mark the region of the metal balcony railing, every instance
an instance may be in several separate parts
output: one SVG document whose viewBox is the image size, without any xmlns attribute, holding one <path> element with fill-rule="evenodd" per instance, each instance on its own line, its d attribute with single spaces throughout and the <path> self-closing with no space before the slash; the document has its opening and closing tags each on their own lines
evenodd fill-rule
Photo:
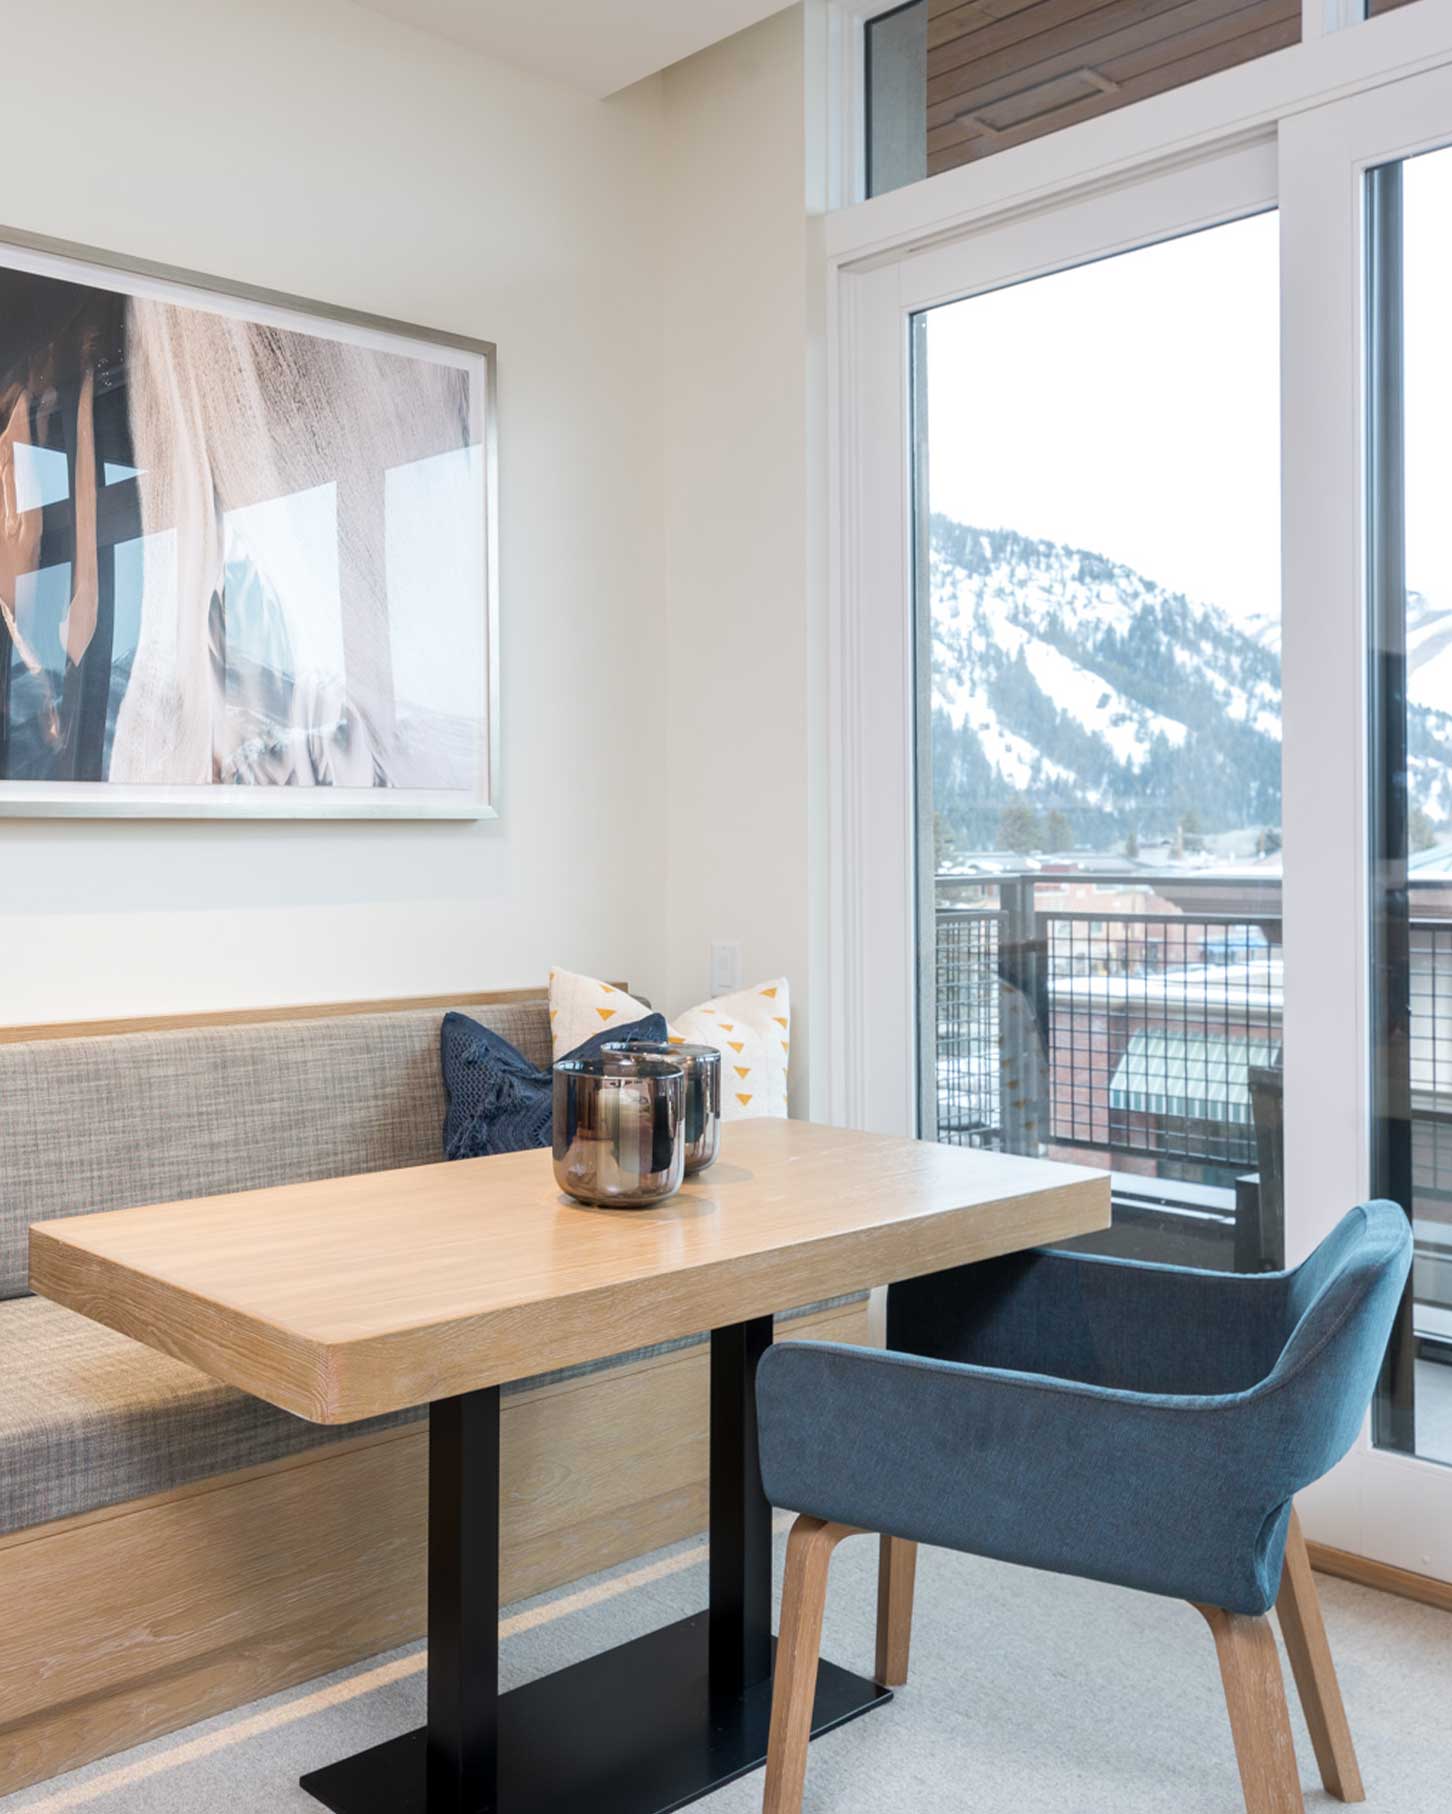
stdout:
<svg viewBox="0 0 1452 1814">
<path fill-rule="evenodd" d="M 1188 869 L 1172 873 L 1036 873 L 938 877 L 936 894 L 935 1069 L 924 1090 L 923 1127 L 946 1142 L 1097 1163 L 1113 1174 L 1116 1210 L 1140 1221 L 1128 1252 L 1251 1271 L 1284 1263 L 1282 1097 L 1282 927 L 1279 877 L 1224 875 Z M 1409 1010 L 1399 1064 L 1410 1083 L 1399 1126 L 1410 1147 L 1418 1358 L 1452 1362 L 1452 878 L 1411 882 L 1399 988 Z"/>
<path fill-rule="evenodd" d="M 1264 1162 L 1256 1140 L 1253 1080 L 1281 1067 L 1282 958 L 1279 878 L 1186 871 L 1169 874 L 1018 874 L 938 877 L 936 921 L 936 1072 L 925 1111 L 941 1141 L 1024 1152 L 1100 1155 L 1113 1170 L 1230 1191 L 1237 1176 Z M 1408 955 L 1412 1158 L 1418 1213 L 1452 1222 L 1452 885 L 1414 889 Z"/>
<path fill-rule="evenodd" d="M 1118 1169 L 1224 1187 L 1257 1162 L 1250 1075 L 1279 1067 L 1281 1052 L 1281 924 L 1278 880 L 1239 877 L 1222 884 L 1190 871 L 1173 878 L 1053 875 L 940 878 L 937 914 L 935 1118 L 939 1140 L 1020 1151 L 1095 1150 Z"/>
</svg>

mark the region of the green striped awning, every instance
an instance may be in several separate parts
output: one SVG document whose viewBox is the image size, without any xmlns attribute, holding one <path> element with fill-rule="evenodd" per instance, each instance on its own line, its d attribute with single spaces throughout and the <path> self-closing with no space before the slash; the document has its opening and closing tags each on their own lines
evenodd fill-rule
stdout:
<svg viewBox="0 0 1452 1814">
<path fill-rule="evenodd" d="M 1274 1065 L 1280 1052 L 1279 1040 L 1195 1035 L 1149 1030 L 1133 1034 L 1110 1083 L 1110 1107 L 1121 1111 L 1250 1126 L 1252 1117 L 1247 1070 Z"/>
</svg>

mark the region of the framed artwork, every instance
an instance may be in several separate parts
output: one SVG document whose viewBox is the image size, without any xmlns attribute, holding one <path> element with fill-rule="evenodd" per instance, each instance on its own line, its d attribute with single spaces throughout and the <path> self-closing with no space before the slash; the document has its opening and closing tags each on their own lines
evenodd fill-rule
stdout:
<svg viewBox="0 0 1452 1814">
<path fill-rule="evenodd" d="M 498 745 L 495 360 L 491 345 L 0 231 L 0 815 L 492 817 Z"/>
</svg>

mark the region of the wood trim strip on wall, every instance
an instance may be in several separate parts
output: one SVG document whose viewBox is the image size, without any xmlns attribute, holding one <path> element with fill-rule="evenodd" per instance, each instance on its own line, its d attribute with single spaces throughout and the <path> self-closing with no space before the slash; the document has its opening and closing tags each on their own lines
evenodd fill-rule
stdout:
<svg viewBox="0 0 1452 1814">
<path fill-rule="evenodd" d="M 0 1027 L 0 1045 L 52 1039 L 102 1037 L 161 1031 L 169 1031 L 440 1008 L 544 1002 L 548 988 L 535 987 L 482 991 L 462 991 L 442 995 L 215 1010 L 93 1021 L 81 1021 Z M 612 986 L 628 994 L 625 982 L 612 982 Z"/>
<path fill-rule="evenodd" d="M 1309 1542 L 1307 1547 L 1313 1569 L 1332 1576 L 1452 1613 L 1452 1583 L 1424 1575 L 1316 1542 Z"/>
</svg>

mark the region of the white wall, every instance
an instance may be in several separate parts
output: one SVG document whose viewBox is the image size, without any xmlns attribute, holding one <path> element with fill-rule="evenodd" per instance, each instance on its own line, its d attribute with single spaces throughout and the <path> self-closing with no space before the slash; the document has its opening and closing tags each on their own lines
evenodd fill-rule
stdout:
<svg viewBox="0 0 1452 1814">
<path fill-rule="evenodd" d="M 652 810 L 647 778 L 660 770 L 651 717 L 663 697 L 660 83 L 602 104 L 569 94 L 336 0 L 71 1 L 58 54 L 55 9 L 3 0 L 7 156 L 0 164 L 0 222 L 496 341 L 501 379 L 503 818 L 488 824 L 0 822 L 0 1023 L 439 991 L 541 981 L 552 962 L 630 978 L 655 997 L 664 992 L 665 826 Z M 756 762 L 742 776 L 743 798 L 761 774 Z"/>
<path fill-rule="evenodd" d="M 803 9 L 798 5 L 665 71 L 665 484 L 671 793 L 665 1006 L 677 1009 L 706 995 L 711 940 L 740 941 L 744 983 L 785 972 L 794 989 L 793 1106 L 804 1113 L 809 1103 L 810 998 L 821 951 L 816 935 L 822 828 L 811 789 L 822 696 L 817 567 L 808 542 L 815 502 L 807 473 L 821 308 L 806 205 L 808 181 Z"/>
</svg>

